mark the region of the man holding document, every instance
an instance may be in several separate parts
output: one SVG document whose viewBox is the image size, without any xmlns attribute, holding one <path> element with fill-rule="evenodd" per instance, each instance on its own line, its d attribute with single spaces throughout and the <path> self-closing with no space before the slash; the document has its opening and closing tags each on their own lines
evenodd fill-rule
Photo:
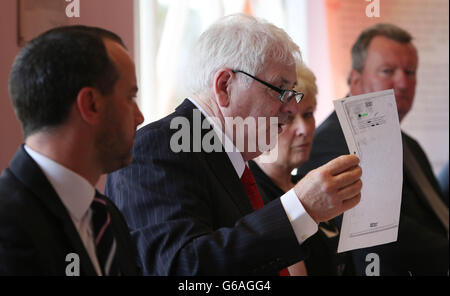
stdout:
<svg viewBox="0 0 450 296">
<path fill-rule="evenodd" d="M 293 90 L 297 82 L 296 67 L 301 61 L 300 50 L 284 31 L 265 21 L 240 14 L 226 16 L 215 23 L 201 35 L 194 48 L 185 83 L 190 86 L 192 94 L 170 115 L 139 130 L 135 139 L 131 166 L 108 176 L 106 189 L 123 212 L 129 224 L 132 236 L 138 245 L 140 262 L 146 275 L 288 275 L 287 267 L 303 259 L 307 254 L 307 239 L 318 230 L 317 222 L 328 220 L 355 206 L 359 202 L 361 188 L 359 158 L 349 155 L 340 157 L 312 172 L 284 195 L 264 206 L 253 177 L 246 163 L 264 152 L 261 146 L 250 148 L 252 143 L 270 133 L 271 126 L 275 128 L 275 140 L 290 116 L 298 113 L 303 94 Z M 239 118 L 248 122 L 271 117 L 280 121 L 276 124 L 269 126 L 259 123 L 247 128 L 244 134 L 234 134 L 232 130 L 239 130 L 234 120 Z M 186 149 L 178 149 L 180 135 L 193 136 Z M 216 148 L 208 150 L 212 141 Z M 182 122 L 188 124 L 184 130 Z M 196 133 L 199 141 L 195 141 Z"/>
<path fill-rule="evenodd" d="M 428 160 L 424 152 L 416 141 L 403 132 L 401 134 L 403 166 L 403 175 L 402 196 L 397 241 L 351 251 L 357 275 L 448 275 L 448 204 L 443 202 L 439 187 Z M 352 96 L 392 89 L 395 95 L 399 121 L 401 122 L 411 108 L 414 100 L 418 59 L 417 50 L 411 42 L 412 38 L 410 34 L 402 29 L 390 24 L 379 24 L 368 28 L 362 32 L 352 49 L 352 67 L 348 82 Z M 300 176 L 340 155 L 356 152 L 349 150 L 336 113 L 334 111 L 316 131 L 310 159 L 299 171 Z M 359 115 L 363 117 L 371 115 L 363 110 Z M 393 165 L 387 162 L 380 162 L 388 166 Z M 392 188 L 386 183 L 387 190 Z M 392 178 L 398 177 L 391 174 Z M 380 203 L 384 198 L 380 197 Z"/>
</svg>

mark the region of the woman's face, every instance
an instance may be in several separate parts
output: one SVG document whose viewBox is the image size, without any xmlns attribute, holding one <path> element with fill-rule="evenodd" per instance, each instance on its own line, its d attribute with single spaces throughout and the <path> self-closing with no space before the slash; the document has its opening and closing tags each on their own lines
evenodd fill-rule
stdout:
<svg viewBox="0 0 450 296">
<path fill-rule="evenodd" d="M 283 127 L 283 131 L 278 135 L 278 156 L 275 164 L 293 169 L 299 166 L 307 161 L 310 154 L 315 127 L 315 120 L 313 112 L 314 112 L 316 104 L 314 98 L 306 94 L 305 96 L 299 104 L 299 111 L 296 115 L 292 115 L 289 119 L 289 122 Z"/>
</svg>

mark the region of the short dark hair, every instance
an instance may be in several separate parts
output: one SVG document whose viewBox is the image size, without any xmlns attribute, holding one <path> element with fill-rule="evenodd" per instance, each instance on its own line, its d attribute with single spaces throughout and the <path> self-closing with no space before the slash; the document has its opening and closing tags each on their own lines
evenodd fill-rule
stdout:
<svg viewBox="0 0 450 296">
<path fill-rule="evenodd" d="M 410 43 L 412 40 L 412 36 L 408 32 L 397 26 L 392 24 L 386 23 L 380 23 L 367 28 L 360 34 L 352 48 L 351 52 L 352 56 L 352 70 L 355 70 L 361 73 L 364 68 L 367 55 L 367 50 L 373 38 L 377 36 L 383 36 L 389 39 L 402 43 Z"/>
<path fill-rule="evenodd" d="M 76 25 L 78 26 L 70 26 L 58 27 L 45 32 L 28 43 L 17 56 L 13 64 L 9 79 L 9 92 L 17 116 L 21 123 L 25 139 L 33 133 L 43 129 L 55 127 L 65 122 L 71 107 L 75 101 L 78 93 L 83 87 L 89 86 L 97 88 L 104 95 L 111 94 L 120 74 L 109 57 L 103 39 L 109 39 L 125 47 L 120 37 L 109 31 L 99 28 Z"/>
</svg>

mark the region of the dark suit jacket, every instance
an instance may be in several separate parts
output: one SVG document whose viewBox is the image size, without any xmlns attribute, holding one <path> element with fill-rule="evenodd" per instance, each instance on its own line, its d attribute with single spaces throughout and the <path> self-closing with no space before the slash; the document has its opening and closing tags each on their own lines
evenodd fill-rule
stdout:
<svg viewBox="0 0 450 296">
<path fill-rule="evenodd" d="M 417 185 L 413 180 L 410 173 L 404 165 L 403 174 L 402 202 L 398 238 L 396 242 L 368 248 L 351 251 L 357 275 L 365 275 L 365 269 L 369 263 L 365 261 L 368 253 L 378 253 L 380 260 L 380 275 L 447 275 L 449 264 L 448 258 L 449 246 L 445 229 L 436 216 Z M 336 113 L 334 112 L 316 129 L 310 160 L 299 168 L 299 177 L 303 176 L 310 171 L 341 155 L 349 153 Z M 403 141 L 410 148 L 435 190 L 440 193 L 439 187 L 428 160 L 424 152 L 416 141 L 402 132 Z M 342 216 L 336 218 L 340 226 Z"/>
<path fill-rule="evenodd" d="M 141 263 L 145 274 L 154 275 L 225 275 L 276 274 L 283 268 L 302 259 L 302 251 L 279 199 L 254 212 L 250 202 L 230 160 L 225 152 L 184 152 L 174 153 L 170 146 L 171 138 L 181 132 L 180 127 L 170 128 L 171 120 L 175 118 L 182 118 L 191 126 L 185 130 L 191 137 L 190 149 L 193 147 L 192 138 L 194 130 L 193 111 L 195 107 L 189 100 L 185 100 L 171 115 L 144 127 L 137 132 L 133 150 L 133 161 L 131 165 L 109 175 L 107 179 L 106 192 L 122 211 L 131 229 L 132 236 L 137 243 Z M 207 139 L 212 131 L 203 129 L 202 134 Z"/>
<path fill-rule="evenodd" d="M 70 253 L 75 253 L 79 255 L 80 263 L 80 275 L 97 275 L 94 268 L 68 212 L 55 191 L 37 164 L 26 152 L 22 145 L 10 163 L 10 167 L 4 170 L 0 179 L 0 275 L 66 275 L 66 266 L 73 261 L 66 262 L 66 256 Z M 110 212 L 113 230 L 116 238 L 121 275 L 138 275 L 136 251 L 131 239 L 128 228 L 121 214 L 111 201 L 107 200 L 107 207 Z"/>
</svg>

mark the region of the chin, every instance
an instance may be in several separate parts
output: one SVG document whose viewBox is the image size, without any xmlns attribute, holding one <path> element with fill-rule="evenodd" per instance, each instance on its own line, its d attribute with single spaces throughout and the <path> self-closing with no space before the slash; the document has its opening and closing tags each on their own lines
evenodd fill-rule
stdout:
<svg viewBox="0 0 450 296">
<path fill-rule="evenodd" d="M 303 152 L 302 154 L 297 156 L 294 161 L 296 165 L 294 166 L 297 167 L 298 167 L 302 165 L 306 162 L 307 162 L 309 158 L 309 154 L 305 155 Z"/>
<path fill-rule="evenodd" d="M 108 162 L 108 163 L 105 167 L 104 173 L 110 173 L 125 167 L 132 163 L 132 157 L 130 153 L 128 154 L 123 156 L 119 158 L 115 158 L 114 160 Z"/>
</svg>

